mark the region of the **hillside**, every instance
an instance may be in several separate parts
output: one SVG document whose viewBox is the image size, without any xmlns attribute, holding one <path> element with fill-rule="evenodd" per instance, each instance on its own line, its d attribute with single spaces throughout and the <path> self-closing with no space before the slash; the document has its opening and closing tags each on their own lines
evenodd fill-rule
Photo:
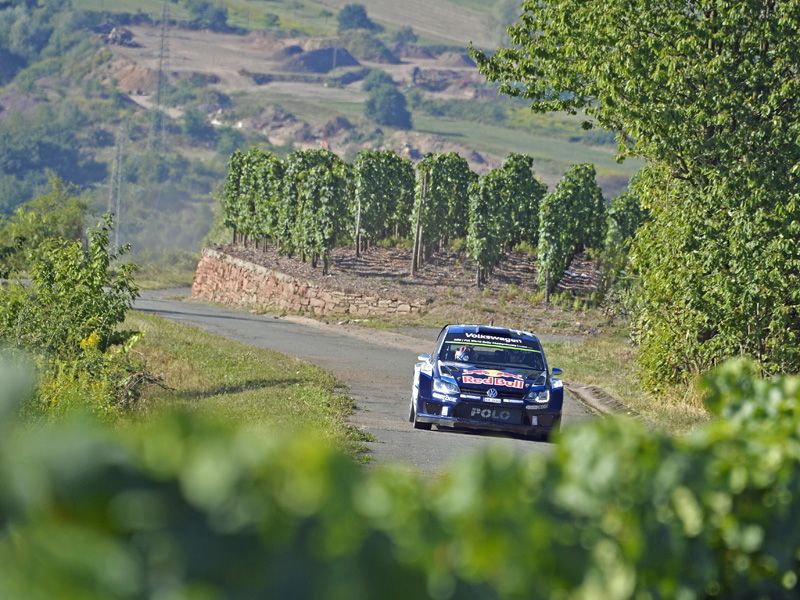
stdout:
<svg viewBox="0 0 800 600">
<path fill-rule="evenodd" d="M 195 250 L 212 225 L 214 204 L 211 193 L 223 181 L 227 158 L 234 149 L 259 144 L 281 155 L 294 149 L 326 147 L 350 160 L 363 148 L 387 148 L 417 160 L 429 152 L 459 152 L 479 174 L 497 166 L 510 151 L 533 155 L 538 174 L 551 188 L 571 163 L 594 162 L 605 194 L 611 198 L 623 190 L 638 167 L 636 162 L 616 163 L 614 141 L 604 132 L 582 130 L 579 118 L 531 114 L 525 106 L 500 96 L 484 82 L 465 51 L 468 39 L 486 48 L 501 40 L 498 16 L 508 12 L 507 2 L 485 4 L 471 0 L 445 0 L 397 4 L 379 0 L 363 2 L 377 30 L 337 32 L 337 10 L 346 3 L 339 0 L 305 0 L 288 3 L 233 0 L 206 5 L 217 12 L 199 14 L 193 2 L 170 2 L 162 56 L 161 1 L 76 0 L 49 8 L 40 47 L 24 51 L 0 28 L 0 43 L 15 56 L 28 52 L 0 87 L 0 137 L 10 140 L 0 158 L 0 209 L 7 213 L 46 187 L 45 169 L 79 185 L 90 197 L 95 214 L 119 205 L 121 241 L 131 241 L 140 255 L 158 256 L 171 249 Z M 407 100 L 413 128 L 406 130 L 379 124 L 365 116 L 364 76 L 382 70 Z M 118 148 L 122 181 L 118 196 L 113 185 Z M 161 121 L 157 115 L 160 61 L 164 72 L 161 88 Z M 32 147 L 29 132 L 36 131 L 42 145 Z M 18 155 L 40 157 L 19 165 Z"/>
</svg>

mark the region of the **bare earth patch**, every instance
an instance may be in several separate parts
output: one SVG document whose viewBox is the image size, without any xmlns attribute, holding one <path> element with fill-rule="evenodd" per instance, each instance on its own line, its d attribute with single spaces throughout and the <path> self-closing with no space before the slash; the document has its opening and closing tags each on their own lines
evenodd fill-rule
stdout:
<svg viewBox="0 0 800 600">
<path fill-rule="evenodd" d="M 425 300 L 429 308 L 424 316 L 372 322 L 373 326 L 391 326 L 410 325 L 436 327 L 448 322 L 482 322 L 532 330 L 543 334 L 563 336 L 592 336 L 614 324 L 598 309 L 584 310 L 580 307 L 544 303 L 542 291 L 536 283 L 536 265 L 530 257 L 522 253 L 513 253 L 497 268 L 484 288 L 475 286 L 474 263 L 462 253 L 447 250 L 435 253 L 414 278 L 409 275 L 411 250 L 399 248 L 374 248 L 356 258 L 353 248 L 339 248 L 333 251 L 330 274 L 323 277 L 321 267 L 313 268 L 310 263 L 280 255 L 274 249 L 260 250 L 231 245 L 219 249 L 233 256 L 327 287 L 348 292 L 357 291 L 389 299 Z M 593 262 L 578 256 L 570 266 L 558 289 L 563 304 L 568 296 L 578 303 L 597 288 L 599 274 Z"/>
</svg>

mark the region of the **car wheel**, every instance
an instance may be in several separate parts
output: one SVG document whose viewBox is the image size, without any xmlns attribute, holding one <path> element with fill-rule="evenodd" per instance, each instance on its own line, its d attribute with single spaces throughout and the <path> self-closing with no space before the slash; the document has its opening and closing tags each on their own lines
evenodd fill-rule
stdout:
<svg viewBox="0 0 800 600">
<path fill-rule="evenodd" d="M 560 430 L 561 424 L 559 418 L 553 425 L 550 430 L 541 434 L 539 439 L 543 442 L 551 443 L 553 436 L 558 434 Z"/>
<path fill-rule="evenodd" d="M 413 398 L 412 399 L 410 405 L 410 410 L 409 419 L 413 424 L 414 429 L 427 430 L 431 430 L 433 424 L 429 423 L 422 423 L 417 420 L 417 412 L 415 404 Z"/>
</svg>

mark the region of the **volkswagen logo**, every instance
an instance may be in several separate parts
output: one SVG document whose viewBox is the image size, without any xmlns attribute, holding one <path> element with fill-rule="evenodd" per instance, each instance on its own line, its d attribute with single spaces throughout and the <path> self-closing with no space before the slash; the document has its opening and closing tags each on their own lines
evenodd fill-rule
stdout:
<svg viewBox="0 0 800 600">
<path fill-rule="evenodd" d="M 492 398 L 496 398 L 498 394 L 497 390 L 494 388 L 490 388 L 487 392 L 487 397 Z"/>
</svg>

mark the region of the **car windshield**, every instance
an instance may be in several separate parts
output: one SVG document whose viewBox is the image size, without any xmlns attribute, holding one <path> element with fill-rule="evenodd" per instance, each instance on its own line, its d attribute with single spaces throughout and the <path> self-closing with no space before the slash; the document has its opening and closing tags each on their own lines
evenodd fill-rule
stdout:
<svg viewBox="0 0 800 600">
<path fill-rule="evenodd" d="M 540 349 L 525 341 L 517 338 L 507 338 L 495 336 L 481 336 L 486 338 L 495 337 L 499 339 L 476 339 L 468 338 L 463 335 L 452 335 L 445 339 L 439 354 L 439 359 L 454 366 L 464 366 L 511 369 L 531 373 L 537 373 L 545 370 L 543 357 Z"/>
</svg>

